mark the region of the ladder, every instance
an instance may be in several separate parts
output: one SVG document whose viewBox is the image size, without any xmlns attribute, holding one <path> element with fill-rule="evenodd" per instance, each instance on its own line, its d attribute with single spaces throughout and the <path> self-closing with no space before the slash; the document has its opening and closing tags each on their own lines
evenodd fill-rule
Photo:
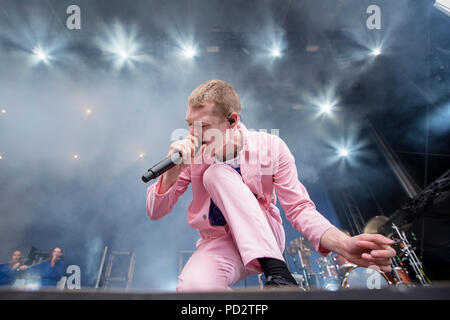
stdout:
<svg viewBox="0 0 450 320">
<path fill-rule="evenodd" d="M 105 289 L 113 287 L 116 288 L 125 288 L 126 290 L 130 289 L 132 284 L 136 257 L 135 253 L 132 251 L 111 251 L 109 255 L 108 262 L 106 268 L 103 283 L 101 287 Z"/>
</svg>

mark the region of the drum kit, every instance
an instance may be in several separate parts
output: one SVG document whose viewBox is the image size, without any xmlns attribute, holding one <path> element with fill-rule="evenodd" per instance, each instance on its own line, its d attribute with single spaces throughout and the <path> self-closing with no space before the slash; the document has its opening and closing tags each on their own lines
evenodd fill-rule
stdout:
<svg viewBox="0 0 450 320">
<path fill-rule="evenodd" d="M 286 253 L 289 255 L 299 271 L 292 274 L 298 284 L 298 286 L 304 290 L 321 290 L 336 291 L 342 289 L 380 289 L 390 287 L 406 287 L 420 285 L 425 286 L 431 284 L 423 270 L 423 266 L 420 260 L 414 252 L 415 247 L 409 239 L 415 240 L 415 235 L 412 233 L 407 234 L 403 231 L 393 224 L 392 228 L 394 232 L 388 236 L 396 242 L 393 246 L 398 255 L 392 261 L 392 272 L 388 273 L 382 272 L 375 266 L 367 268 L 356 265 L 348 261 L 343 257 L 333 252 L 327 256 L 316 259 L 316 263 L 318 267 L 319 272 L 313 272 L 309 259 L 312 255 L 313 247 L 305 238 L 301 237 L 291 242 L 291 245 L 286 249 Z M 365 228 L 364 233 L 375 233 L 369 229 Z M 415 279 L 410 276 L 410 272 L 415 275 Z"/>
<path fill-rule="evenodd" d="M 321 286 L 320 288 L 331 291 L 335 291 L 343 288 L 358 289 L 379 289 L 391 286 L 392 284 L 387 275 L 375 268 L 366 268 L 358 266 L 349 262 L 343 257 L 334 253 L 330 253 L 328 256 L 317 259 L 317 262 L 321 271 L 318 272 Z"/>
</svg>

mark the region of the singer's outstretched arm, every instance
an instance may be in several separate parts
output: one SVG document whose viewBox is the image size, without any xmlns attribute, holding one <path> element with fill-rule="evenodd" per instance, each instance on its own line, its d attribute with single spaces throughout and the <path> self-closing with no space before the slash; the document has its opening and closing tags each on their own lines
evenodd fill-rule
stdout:
<svg viewBox="0 0 450 320">
<path fill-rule="evenodd" d="M 293 227 L 303 234 L 314 246 L 316 251 L 325 256 L 331 251 L 338 253 L 354 264 L 365 267 L 372 266 L 377 266 L 384 272 L 391 272 L 391 258 L 395 257 L 396 253 L 394 249 L 390 247 L 394 242 L 390 239 L 378 234 L 363 234 L 351 237 L 336 228 L 324 217 L 317 211 L 315 205 L 311 200 L 305 188 L 298 179 L 297 171 L 294 158 L 284 142 L 280 138 L 276 137 L 280 142 L 278 152 L 279 158 L 277 170 L 274 176 L 274 183 L 280 203 L 285 211 L 287 219 L 292 223 Z"/>
<path fill-rule="evenodd" d="M 274 181 L 274 186 L 276 190 L 278 198 L 288 220 L 294 228 L 303 234 L 314 246 L 316 251 L 325 256 L 330 252 L 329 248 L 324 248 L 321 244 L 321 238 L 324 233 L 333 226 L 322 214 L 317 211 L 314 203 L 310 198 L 306 189 L 303 184 L 299 181 L 296 167 L 295 160 L 289 149 L 283 140 L 276 136 L 271 137 L 279 142 L 273 145 L 279 146 L 275 152 L 278 156 L 277 167 L 275 168 Z"/>
</svg>

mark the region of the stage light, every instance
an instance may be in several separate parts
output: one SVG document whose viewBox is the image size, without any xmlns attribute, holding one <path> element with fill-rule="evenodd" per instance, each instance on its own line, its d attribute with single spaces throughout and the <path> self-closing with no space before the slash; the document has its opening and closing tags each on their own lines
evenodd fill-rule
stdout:
<svg viewBox="0 0 450 320">
<path fill-rule="evenodd" d="M 38 45 L 33 49 L 33 53 L 36 58 L 38 62 L 42 62 L 47 63 L 49 59 L 47 52 Z"/>
<path fill-rule="evenodd" d="M 364 133 L 361 123 L 355 122 L 343 125 L 340 132 L 331 133 L 336 137 L 329 136 L 326 142 L 324 142 L 327 146 L 329 153 L 325 160 L 329 166 L 333 166 L 338 165 L 338 167 L 344 170 L 349 167 L 353 167 L 354 168 L 361 164 L 366 158 L 370 156 L 370 151 L 365 148 L 370 144 L 370 141 Z"/>
<path fill-rule="evenodd" d="M 316 97 L 311 100 L 312 102 L 316 107 L 318 109 L 316 114 L 315 117 L 318 118 L 325 116 L 332 119 L 332 120 L 336 120 L 333 116 L 334 111 L 337 109 L 336 104 L 337 106 L 338 101 L 337 99 L 333 99 L 331 94 L 325 94 L 325 95 L 319 98 Z"/>
<path fill-rule="evenodd" d="M 125 64 L 130 64 L 133 60 L 137 60 L 135 54 L 136 54 L 135 47 L 132 43 L 129 48 L 125 48 L 125 47 L 119 45 L 115 47 L 112 51 L 116 57 L 117 59 L 116 64 L 119 68 Z"/>
<path fill-rule="evenodd" d="M 320 109 L 321 113 L 325 113 L 329 114 L 332 110 L 333 107 L 332 104 L 328 103 L 323 103 L 325 104 L 320 105 Z"/>
<path fill-rule="evenodd" d="M 142 54 L 140 54 L 141 46 L 137 38 L 137 33 L 134 27 L 127 29 L 122 25 L 116 22 L 115 24 L 105 29 L 105 35 L 96 39 L 97 44 L 103 51 L 107 59 L 110 59 L 117 69 L 120 69 L 125 66 L 132 68 L 135 62 L 142 61 Z"/>
<path fill-rule="evenodd" d="M 436 0 L 434 4 L 434 7 L 438 9 L 450 17 L 450 1 L 448 0 Z"/>
<path fill-rule="evenodd" d="M 281 52 L 279 48 L 275 47 L 276 48 L 272 48 L 271 53 L 272 56 L 276 58 L 280 57 L 281 56 Z"/>
<path fill-rule="evenodd" d="M 117 53 L 118 56 L 123 60 L 128 60 L 129 56 L 127 52 L 123 50 L 121 50 L 119 49 Z"/>
<path fill-rule="evenodd" d="M 174 45 L 172 55 L 176 59 L 177 59 L 183 63 L 188 63 L 192 62 L 194 66 L 196 60 L 195 58 L 201 55 L 203 50 L 210 52 L 220 50 L 219 47 L 212 48 L 211 46 L 200 49 L 196 41 L 194 33 L 187 32 L 187 30 L 181 34 L 177 31 L 168 29 L 168 35 L 171 39 Z"/>
<path fill-rule="evenodd" d="M 340 148 L 338 151 L 339 156 L 341 157 L 345 157 L 345 158 L 349 156 L 350 152 L 347 148 Z"/>
<path fill-rule="evenodd" d="M 337 117 L 335 113 L 340 110 L 341 107 L 339 105 L 340 101 L 336 94 L 336 88 L 334 84 L 329 84 L 329 85 L 318 88 L 313 92 L 304 92 L 303 97 L 305 106 L 310 105 L 313 112 L 315 113 L 311 115 L 313 119 L 330 121 L 334 122 L 337 121 Z"/>
<path fill-rule="evenodd" d="M 183 55 L 188 58 L 194 58 L 197 54 L 197 52 L 194 47 L 184 47 L 182 50 Z"/>
</svg>

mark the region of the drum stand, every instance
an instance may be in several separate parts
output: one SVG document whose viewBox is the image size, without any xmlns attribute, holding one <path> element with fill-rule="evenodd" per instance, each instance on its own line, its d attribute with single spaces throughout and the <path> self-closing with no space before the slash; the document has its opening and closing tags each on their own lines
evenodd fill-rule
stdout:
<svg viewBox="0 0 450 320">
<path fill-rule="evenodd" d="M 302 254 L 300 250 L 297 250 L 297 253 L 299 257 L 300 267 L 302 271 L 303 274 L 306 287 L 306 289 L 309 289 L 310 287 L 308 280 L 308 277 L 306 271 L 306 267 L 303 261 L 303 259 Z"/>
<path fill-rule="evenodd" d="M 397 271 L 397 268 L 400 268 L 400 266 L 396 260 L 397 259 L 392 259 L 392 262 L 391 267 L 395 276 L 398 281 L 401 281 L 402 280 L 400 276 Z"/>
<path fill-rule="evenodd" d="M 407 239 L 405 233 L 400 231 L 396 225 L 392 222 L 392 227 L 396 232 L 400 240 L 405 245 L 400 250 L 404 252 L 405 256 L 408 260 L 410 265 L 413 269 L 416 275 L 416 277 L 423 286 L 429 285 L 429 280 L 425 276 L 423 269 L 423 265 L 416 255 L 414 251 L 415 250 L 411 250 L 412 246 Z M 396 271 L 395 272 L 398 279 L 399 277 Z"/>
</svg>

